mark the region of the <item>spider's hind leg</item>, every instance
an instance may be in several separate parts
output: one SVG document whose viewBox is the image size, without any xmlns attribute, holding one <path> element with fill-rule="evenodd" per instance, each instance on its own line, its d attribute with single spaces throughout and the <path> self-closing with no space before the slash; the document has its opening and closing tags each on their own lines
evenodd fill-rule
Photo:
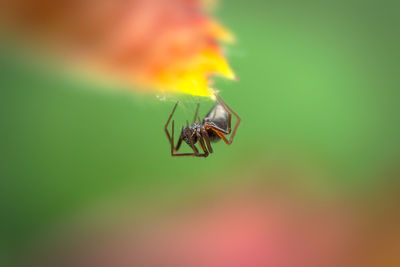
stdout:
<svg viewBox="0 0 400 267">
<path fill-rule="evenodd" d="M 227 131 L 231 134 L 230 137 L 228 141 L 225 137 L 221 137 L 222 134 L 220 132 L 219 136 L 229 145 L 233 142 L 233 139 L 236 133 L 238 127 L 241 121 L 241 119 L 239 115 L 226 104 L 218 94 L 215 95 L 217 99 L 222 106 L 229 115 L 228 127 L 229 131 Z M 232 113 L 236 118 L 237 120 L 234 128 L 232 132 L 232 133 L 231 132 L 231 117 Z"/>
</svg>

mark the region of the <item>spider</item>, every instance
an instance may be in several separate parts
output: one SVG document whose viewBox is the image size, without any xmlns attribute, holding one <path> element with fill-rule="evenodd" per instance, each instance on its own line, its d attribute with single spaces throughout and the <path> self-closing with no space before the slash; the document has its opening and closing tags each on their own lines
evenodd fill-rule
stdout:
<svg viewBox="0 0 400 267">
<path fill-rule="evenodd" d="M 213 142 L 217 142 L 222 139 L 227 145 L 231 144 L 241 120 L 241 118 L 216 94 L 217 102 L 201 122 L 198 116 L 199 104 L 197 106 L 192 125 L 189 126 L 188 120 L 186 123 L 186 127 L 182 127 L 179 139 L 175 148 L 174 143 L 174 120 L 172 120 L 172 134 L 169 133 L 168 126 L 174 114 L 179 102 L 176 103 L 165 125 L 164 129 L 171 146 L 171 156 L 175 157 L 182 156 L 208 157 L 209 153 L 214 153 L 210 143 Z M 180 148 L 183 141 L 189 145 L 192 149 L 194 153 L 176 153 Z M 232 114 L 238 119 L 232 132 L 231 130 L 231 120 Z M 199 153 L 198 149 L 195 145 L 198 141 L 203 153 Z M 226 136 L 230 134 L 229 141 Z"/>
</svg>

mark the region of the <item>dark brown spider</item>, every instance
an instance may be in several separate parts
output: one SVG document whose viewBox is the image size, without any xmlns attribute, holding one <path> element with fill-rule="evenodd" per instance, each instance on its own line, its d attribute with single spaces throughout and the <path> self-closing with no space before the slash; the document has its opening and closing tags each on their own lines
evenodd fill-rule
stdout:
<svg viewBox="0 0 400 267">
<path fill-rule="evenodd" d="M 179 102 L 176 103 L 165 125 L 164 129 L 171 146 L 171 156 L 184 156 L 207 157 L 210 153 L 214 153 L 210 143 L 212 142 L 216 142 L 222 139 L 226 144 L 230 145 L 232 142 L 241 119 L 217 94 L 216 96 L 218 101 L 201 122 L 198 116 L 199 104 L 197 106 L 192 125 L 188 126 L 188 121 L 186 127 L 182 127 L 181 133 L 176 148 L 174 145 L 174 120 L 172 120 L 172 135 L 169 135 L 168 126 L 178 105 Z M 192 149 L 194 153 L 176 153 L 179 149 L 184 140 Z M 232 113 L 237 118 L 237 122 L 232 132 L 231 130 L 231 121 Z M 195 145 L 198 141 L 204 153 L 199 153 L 198 149 Z M 228 135 L 231 134 L 229 141 L 225 135 Z M 197 118 L 199 122 L 195 122 Z"/>
</svg>

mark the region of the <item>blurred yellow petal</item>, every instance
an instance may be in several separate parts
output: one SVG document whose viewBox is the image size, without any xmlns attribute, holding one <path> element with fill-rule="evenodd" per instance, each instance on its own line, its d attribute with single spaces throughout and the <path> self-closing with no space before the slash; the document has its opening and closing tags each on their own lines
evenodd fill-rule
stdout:
<svg viewBox="0 0 400 267">
<path fill-rule="evenodd" d="M 233 34 L 227 29 L 218 23 L 218 22 L 211 20 L 209 22 L 208 28 L 211 35 L 215 37 L 219 40 L 228 43 L 233 43 L 235 40 L 235 38 Z"/>
</svg>

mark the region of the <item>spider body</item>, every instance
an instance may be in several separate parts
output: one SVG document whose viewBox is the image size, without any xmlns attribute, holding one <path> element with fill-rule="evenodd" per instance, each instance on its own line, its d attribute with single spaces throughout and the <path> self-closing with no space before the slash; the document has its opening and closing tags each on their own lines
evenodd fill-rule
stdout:
<svg viewBox="0 0 400 267">
<path fill-rule="evenodd" d="M 180 135 L 183 140 L 186 144 L 190 145 L 190 144 L 192 141 L 194 145 L 195 144 L 199 141 L 198 140 L 199 133 L 200 135 L 203 129 L 204 131 L 204 126 L 200 123 L 193 123 L 193 124 L 184 128 L 182 128 L 181 135 Z"/>
<path fill-rule="evenodd" d="M 226 144 L 230 145 L 232 142 L 238 126 L 241 120 L 239 116 L 228 106 L 224 102 L 217 94 L 217 102 L 214 106 L 204 118 L 201 122 L 198 116 L 199 104 L 197 107 L 193 122 L 190 126 L 188 121 L 186 127 L 182 127 L 181 133 L 176 146 L 174 144 L 174 120 L 172 120 L 172 134 L 170 135 L 168 130 L 168 126 L 179 103 L 176 103 L 169 117 L 164 129 L 171 146 L 171 156 L 184 156 L 207 157 L 210 153 L 214 153 L 210 143 L 218 142 L 222 139 Z M 192 148 L 193 153 L 176 153 L 180 148 L 183 141 Z M 231 118 L 233 114 L 237 119 L 236 124 L 233 131 L 231 131 Z M 196 145 L 198 142 L 203 153 L 200 153 Z M 231 135 L 230 136 L 228 141 L 227 135 Z"/>
</svg>

